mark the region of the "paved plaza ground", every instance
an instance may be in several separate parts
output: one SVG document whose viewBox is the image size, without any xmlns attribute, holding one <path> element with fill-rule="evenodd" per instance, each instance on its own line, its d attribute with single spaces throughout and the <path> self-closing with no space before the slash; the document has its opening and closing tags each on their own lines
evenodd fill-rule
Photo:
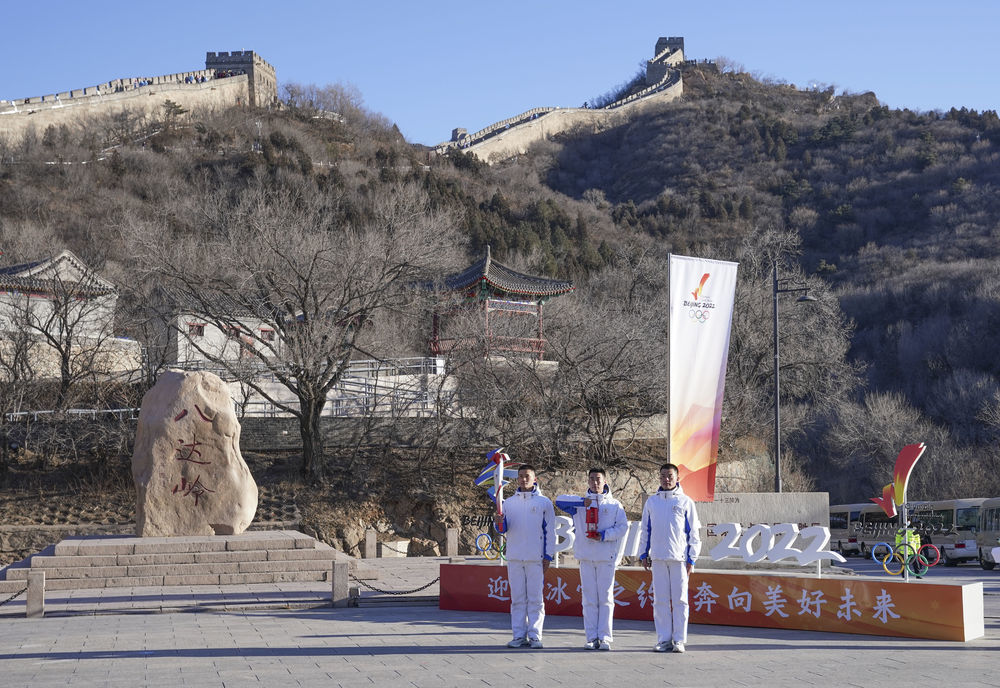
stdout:
<svg viewBox="0 0 1000 688">
<path fill-rule="evenodd" d="M 241 590 L 165 589 L 115 589 L 50 595 L 46 619 L 26 619 L 10 604 L 0 607 L 0 684 L 4 686 L 332 686 L 615 686 L 844 686 L 927 685 L 996 686 L 1000 680 L 1000 598 L 992 575 L 961 566 L 958 577 L 989 577 L 986 602 L 986 638 L 963 643 L 701 625 L 691 626 L 688 652 L 683 655 L 653 653 L 654 635 L 651 622 L 617 621 L 613 652 L 584 651 L 580 618 L 548 616 L 544 650 L 508 650 L 509 620 L 506 614 L 441 611 L 434 606 L 394 606 L 392 602 L 346 609 L 319 606 L 330 598 L 324 583 L 245 587 Z M 376 584 L 386 587 L 425 582 L 440 560 L 382 561 L 383 576 Z"/>
</svg>

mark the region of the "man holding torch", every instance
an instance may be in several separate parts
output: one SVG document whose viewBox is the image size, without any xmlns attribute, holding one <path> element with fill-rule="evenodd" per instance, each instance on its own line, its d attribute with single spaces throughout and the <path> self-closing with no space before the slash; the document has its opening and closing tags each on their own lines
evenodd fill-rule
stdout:
<svg viewBox="0 0 1000 688">
<path fill-rule="evenodd" d="M 517 474 L 517 489 L 513 495 L 505 500 L 501 496 L 502 487 L 498 485 L 496 524 L 497 530 L 506 534 L 506 554 L 511 602 L 511 622 L 513 639 L 506 645 L 511 648 L 530 647 L 534 649 L 542 649 L 542 631 L 545 613 L 543 596 L 544 574 L 553 558 L 555 545 L 555 516 L 552 502 L 539 491 L 534 467 L 528 464 L 520 464 Z"/>
</svg>

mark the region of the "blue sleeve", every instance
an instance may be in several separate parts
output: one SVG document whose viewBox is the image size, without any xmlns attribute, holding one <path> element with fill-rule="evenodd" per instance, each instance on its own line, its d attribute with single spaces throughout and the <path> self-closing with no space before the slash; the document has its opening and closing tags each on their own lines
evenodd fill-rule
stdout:
<svg viewBox="0 0 1000 688">
<path fill-rule="evenodd" d="M 640 560 L 648 559 L 649 555 L 651 535 L 651 521 L 649 511 L 649 499 L 643 508 L 642 517 L 640 525 L 640 535 L 639 556 Z"/>
<path fill-rule="evenodd" d="M 585 498 L 573 495 L 559 495 L 556 499 L 555 506 L 570 515 L 574 515 L 577 509 L 583 508 L 584 500 Z"/>
</svg>

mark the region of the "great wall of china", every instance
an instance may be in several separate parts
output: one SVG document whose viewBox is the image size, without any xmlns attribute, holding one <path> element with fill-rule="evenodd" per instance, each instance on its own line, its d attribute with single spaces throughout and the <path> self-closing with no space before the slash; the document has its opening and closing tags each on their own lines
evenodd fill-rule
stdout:
<svg viewBox="0 0 1000 688">
<path fill-rule="evenodd" d="M 277 103 L 277 83 L 275 68 L 253 51 L 207 52 L 204 69 L 153 77 L 121 78 L 80 89 L 41 96 L 12 100 L 0 100 L 0 134 L 16 141 L 33 128 L 38 137 L 49 127 L 76 124 L 92 116 L 113 116 L 127 109 L 137 115 L 148 115 L 160 111 L 165 101 L 169 100 L 188 110 L 196 108 L 224 108 L 247 105 L 263 107 Z"/>
<path fill-rule="evenodd" d="M 0 102 L 0 135 L 14 141 L 33 130 L 39 137 L 50 126 L 77 124 L 92 116 L 110 117 L 127 110 L 137 115 L 151 116 L 159 113 L 167 99 L 187 110 L 239 106 L 269 107 L 278 103 L 275 68 L 253 51 L 206 52 L 205 69 L 148 78 L 120 78 L 93 86 L 60 93 Z M 683 69 L 694 64 L 715 68 L 714 62 L 685 60 L 683 37 L 659 37 L 654 49 L 654 57 L 646 62 L 645 88 L 600 108 L 537 107 L 470 134 L 463 129 L 454 129 L 451 140 L 437 145 L 433 150 L 441 156 L 457 148 L 490 163 L 521 155 L 534 143 L 580 127 L 596 132 L 622 123 L 625 119 L 652 105 L 673 101 L 683 95 Z"/>
<path fill-rule="evenodd" d="M 646 63 L 646 87 L 641 90 L 598 109 L 582 108 L 538 107 L 498 122 L 471 134 L 462 129 L 454 129 L 451 140 L 434 147 L 439 155 L 457 149 L 473 155 L 486 163 L 493 163 L 525 153 L 530 145 L 575 128 L 584 127 L 591 131 L 606 129 L 622 122 L 625 115 L 633 115 L 651 105 L 673 101 L 683 94 L 682 68 L 696 63 L 684 59 L 684 39 L 680 37 L 660 37 L 656 44 L 653 58 Z M 714 62 L 701 63 L 714 68 Z"/>
</svg>

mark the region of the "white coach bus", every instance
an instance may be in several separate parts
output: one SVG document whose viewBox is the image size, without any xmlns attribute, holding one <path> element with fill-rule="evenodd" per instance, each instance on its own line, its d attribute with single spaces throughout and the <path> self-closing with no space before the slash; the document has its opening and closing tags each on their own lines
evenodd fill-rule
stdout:
<svg viewBox="0 0 1000 688">
<path fill-rule="evenodd" d="M 981 567 L 985 570 L 993 570 L 1000 559 L 998 559 L 1000 547 L 1000 498 L 992 498 L 984 501 L 980 506 L 978 530 L 976 537 L 976 552 Z"/>
<path fill-rule="evenodd" d="M 909 516 L 911 527 L 919 533 L 922 544 L 934 544 L 940 551 L 942 560 L 947 566 L 978 559 L 977 532 L 980 528 L 980 507 L 987 500 L 980 498 L 913 502 L 909 502 Z M 836 547 L 843 555 L 856 554 L 867 557 L 873 545 L 883 541 L 893 545 L 899 522 L 898 516 L 890 518 L 875 503 L 830 506 L 831 547 Z"/>
</svg>

